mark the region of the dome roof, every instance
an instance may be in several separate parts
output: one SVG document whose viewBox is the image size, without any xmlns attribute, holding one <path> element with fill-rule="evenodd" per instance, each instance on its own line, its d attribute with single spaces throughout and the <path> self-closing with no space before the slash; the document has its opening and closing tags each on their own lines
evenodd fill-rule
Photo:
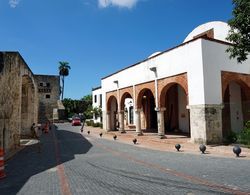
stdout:
<svg viewBox="0 0 250 195">
<path fill-rule="evenodd" d="M 149 56 L 148 55 L 148 59 L 161 53 L 162 52 L 158 51 L 153 53 Z"/>
<path fill-rule="evenodd" d="M 200 25 L 197 27 L 190 33 L 188 35 L 183 42 L 183 43 L 191 40 L 197 37 L 206 35 L 208 37 L 223 41 L 227 41 L 226 38 L 230 29 L 230 28 L 227 23 L 219 21 L 212 21 L 214 22 L 210 22 Z"/>
</svg>

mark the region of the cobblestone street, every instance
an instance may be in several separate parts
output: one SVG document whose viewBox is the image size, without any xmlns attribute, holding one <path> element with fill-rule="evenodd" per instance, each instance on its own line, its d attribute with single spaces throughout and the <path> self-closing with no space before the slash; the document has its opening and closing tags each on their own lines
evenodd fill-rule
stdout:
<svg viewBox="0 0 250 195">
<path fill-rule="evenodd" d="M 250 177 L 249 160 L 240 158 L 222 158 L 206 155 L 194 155 L 194 154 L 160 151 L 143 148 L 138 145 L 126 144 L 120 142 L 98 137 L 92 134 L 88 135 L 85 130 L 81 135 L 79 132 L 80 127 L 71 127 L 70 124 L 58 124 L 58 128 L 51 131 L 47 134 L 43 134 L 41 141 L 43 146 L 40 154 L 37 145 L 31 145 L 26 147 L 7 162 L 5 167 L 7 178 L 0 180 L 0 194 L 106 194 L 210 194 L 250 194 Z"/>
</svg>

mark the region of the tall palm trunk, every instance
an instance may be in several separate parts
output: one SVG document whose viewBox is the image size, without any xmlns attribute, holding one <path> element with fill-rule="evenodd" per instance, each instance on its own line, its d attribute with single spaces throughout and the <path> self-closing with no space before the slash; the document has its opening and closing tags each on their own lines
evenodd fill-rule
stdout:
<svg viewBox="0 0 250 195">
<path fill-rule="evenodd" d="M 63 101 L 64 93 L 64 74 L 62 77 L 62 94 L 61 98 Z"/>
</svg>

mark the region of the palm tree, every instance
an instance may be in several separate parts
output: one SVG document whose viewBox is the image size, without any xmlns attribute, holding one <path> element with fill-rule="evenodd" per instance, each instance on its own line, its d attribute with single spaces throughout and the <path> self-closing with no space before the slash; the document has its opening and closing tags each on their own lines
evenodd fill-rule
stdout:
<svg viewBox="0 0 250 195">
<path fill-rule="evenodd" d="M 62 95 L 61 98 L 63 101 L 64 87 L 64 77 L 69 75 L 69 69 L 71 69 L 71 67 L 70 67 L 68 62 L 64 61 L 59 61 L 59 75 L 61 76 L 62 82 L 62 93 L 61 91 Z"/>
</svg>

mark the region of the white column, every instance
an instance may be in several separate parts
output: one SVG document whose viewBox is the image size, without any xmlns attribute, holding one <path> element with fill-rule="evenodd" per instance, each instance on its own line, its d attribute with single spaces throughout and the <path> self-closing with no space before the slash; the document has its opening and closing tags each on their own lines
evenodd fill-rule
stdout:
<svg viewBox="0 0 250 195">
<path fill-rule="evenodd" d="M 122 109 L 119 113 L 119 130 L 122 134 L 123 133 L 125 132 L 124 127 L 124 112 Z"/>
<path fill-rule="evenodd" d="M 135 112 L 135 116 L 136 130 L 137 135 L 142 135 L 141 124 L 141 119 L 140 112 L 141 114 L 141 109 L 136 109 Z"/>
<path fill-rule="evenodd" d="M 111 114 L 110 111 L 107 111 L 106 114 L 106 130 L 109 131 L 111 130 L 110 125 L 110 119 L 111 121 L 110 114 Z"/>
<path fill-rule="evenodd" d="M 162 108 L 156 109 L 158 108 L 154 109 L 157 111 L 157 118 L 158 130 L 158 134 L 161 138 L 164 137 L 165 133 L 165 128 L 164 117 L 164 113 L 166 109 L 167 108 Z"/>
<path fill-rule="evenodd" d="M 136 94 L 135 89 L 135 85 L 133 85 L 133 117 L 134 115 L 132 123 L 135 124 L 135 110 L 137 109 L 135 109 L 137 105 L 136 100 Z"/>
</svg>

